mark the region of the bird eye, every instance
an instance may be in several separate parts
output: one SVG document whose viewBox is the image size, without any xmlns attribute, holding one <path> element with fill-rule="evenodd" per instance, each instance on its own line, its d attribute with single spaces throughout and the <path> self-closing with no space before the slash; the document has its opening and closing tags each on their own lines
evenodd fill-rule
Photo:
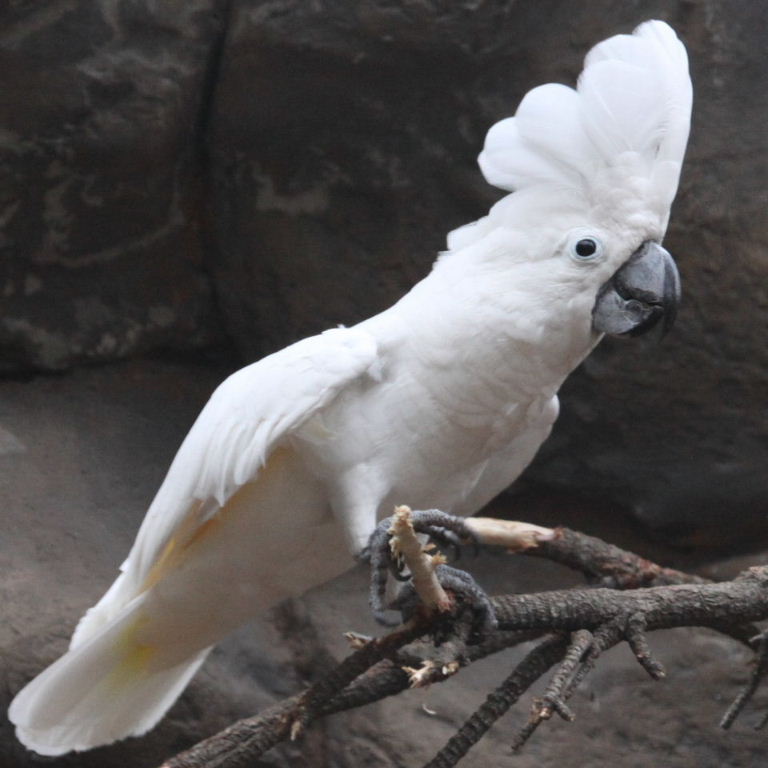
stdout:
<svg viewBox="0 0 768 768">
<path fill-rule="evenodd" d="M 597 250 L 597 244 L 592 238 L 585 238 L 578 241 L 575 246 L 575 253 L 580 257 L 586 258 L 594 255 Z"/>
<path fill-rule="evenodd" d="M 579 261 L 591 261 L 596 259 L 602 254 L 602 244 L 596 237 L 580 237 L 571 242 L 570 252 L 573 259 Z"/>
</svg>

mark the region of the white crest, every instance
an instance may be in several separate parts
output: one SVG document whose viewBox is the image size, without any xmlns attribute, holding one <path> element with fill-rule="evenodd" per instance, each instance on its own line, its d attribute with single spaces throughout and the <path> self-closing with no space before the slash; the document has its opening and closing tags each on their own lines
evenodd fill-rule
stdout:
<svg viewBox="0 0 768 768">
<path fill-rule="evenodd" d="M 490 129 L 478 164 L 490 184 L 512 192 L 542 185 L 575 188 L 592 198 L 596 193 L 596 186 L 614 169 L 631 167 L 633 176 L 643 176 L 645 204 L 665 218 L 677 189 L 690 123 L 692 91 L 685 48 L 671 28 L 662 21 L 649 21 L 639 26 L 632 35 L 617 35 L 598 44 L 588 53 L 576 89 L 553 83 L 535 88 L 524 97 L 514 117 L 502 120 Z"/>
</svg>

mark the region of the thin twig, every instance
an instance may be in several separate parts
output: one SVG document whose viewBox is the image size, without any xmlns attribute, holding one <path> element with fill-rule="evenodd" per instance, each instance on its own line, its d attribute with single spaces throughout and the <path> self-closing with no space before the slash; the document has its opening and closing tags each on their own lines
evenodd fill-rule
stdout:
<svg viewBox="0 0 768 768">
<path fill-rule="evenodd" d="M 522 552 L 540 546 L 542 542 L 553 540 L 557 535 L 557 529 L 547 528 L 524 522 L 482 517 L 471 517 L 466 519 L 466 525 L 475 535 L 480 543 L 486 546 L 493 546 L 502 547 L 510 552 Z"/>
<path fill-rule="evenodd" d="M 653 679 L 659 680 L 667 676 L 663 666 L 654 658 L 645 634 L 647 625 L 645 618 L 642 614 L 633 614 L 628 619 L 625 631 L 625 638 L 630 646 L 637 660 Z"/>
<path fill-rule="evenodd" d="M 453 608 L 453 602 L 441 585 L 436 573 L 436 566 L 446 563 L 442 555 L 431 555 L 427 554 L 413 527 L 411 509 L 404 505 L 396 508 L 392 520 L 390 546 L 393 556 L 402 558 L 411 575 L 411 582 L 422 603 L 429 609 L 434 608 L 441 612 L 448 612 Z"/>
<path fill-rule="evenodd" d="M 401 648 L 426 633 L 431 627 L 431 611 L 417 613 L 406 625 L 380 639 L 374 639 L 362 646 L 314 684 L 303 694 L 294 714 L 290 732 L 291 739 L 295 739 L 315 716 L 320 711 L 322 703 L 330 699 L 377 662 L 393 655 Z"/>
<path fill-rule="evenodd" d="M 753 670 L 748 681 L 726 712 L 720 722 L 720 727 L 728 730 L 743 709 L 753 696 L 761 681 L 768 672 L 768 635 L 762 633 L 759 638 Z M 758 725 L 758 729 L 764 727 L 766 720 L 764 720 Z"/>
<path fill-rule="evenodd" d="M 571 635 L 570 643 L 562 660 L 541 699 L 534 699 L 528 721 L 517 733 L 511 744 L 512 752 L 519 751 L 543 721 L 549 719 L 555 711 L 563 719 L 571 723 L 576 716 L 566 703 L 575 687 L 573 682 L 578 671 L 581 667 L 583 658 L 594 642 L 592 634 L 587 630 L 580 630 Z"/>
<path fill-rule="evenodd" d="M 323 713 L 325 701 L 330 700 L 353 680 L 382 660 L 395 654 L 400 648 L 429 631 L 430 617 L 422 613 L 396 631 L 363 645 L 302 694 L 291 698 L 271 708 L 260 716 L 236 723 L 223 731 L 165 762 L 161 768 L 217 768 L 221 766 L 232 768 L 248 765 L 281 741 L 298 736 L 308 723 Z"/>
<path fill-rule="evenodd" d="M 544 694 L 537 709 L 537 716 L 540 720 L 549 719 L 554 711 L 567 721 L 572 721 L 576 718 L 565 702 L 577 669 L 582 662 L 583 657 L 591 647 L 594 639 L 592 633 L 587 630 L 579 630 L 571 635 L 570 644 L 566 653 Z"/>
<path fill-rule="evenodd" d="M 568 640 L 560 635 L 548 638 L 531 651 L 497 689 L 490 694 L 483 703 L 461 727 L 456 733 L 424 768 L 452 768 L 490 728 L 525 692 L 536 681 L 554 664 L 562 658 L 568 645 Z"/>
</svg>

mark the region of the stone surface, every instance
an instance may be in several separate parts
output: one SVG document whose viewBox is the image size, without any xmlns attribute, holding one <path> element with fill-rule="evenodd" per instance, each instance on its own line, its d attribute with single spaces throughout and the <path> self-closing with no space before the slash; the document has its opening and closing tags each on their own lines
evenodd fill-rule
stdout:
<svg viewBox="0 0 768 768">
<path fill-rule="evenodd" d="M 564 0 L 452 3 L 434 0 L 194 1 L 65 0 L 2 5 L 0 22 L 0 372 L 17 376 L 0 383 L 0 583 L 0 704 L 63 649 L 78 616 L 107 587 L 183 434 L 224 369 L 168 362 L 179 350 L 230 350 L 224 328 L 245 361 L 335 323 L 351 323 L 384 307 L 426 273 L 448 230 L 483 214 L 496 195 L 481 179 L 474 160 L 488 125 L 513 110 L 524 91 L 547 80 L 572 83 L 589 46 L 653 16 L 670 20 L 689 47 L 696 96 L 691 144 L 667 242 L 683 272 L 684 302 L 674 332 L 665 340 L 606 341 L 565 386 L 557 428 L 514 495 L 499 502 L 536 521 L 560 523 L 586 497 L 601 513 L 584 512 L 568 522 L 678 565 L 704 562 L 721 578 L 749 561 L 735 552 L 766 543 L 768 332 L 767 100 L 764 43 L 768 4 L 711 0 L 569 3 Z M 749 730 L 752 714 L 727 735 L 715 723 L 747 670 L 742 652 L 709 636 L 678 631 L 657 636 L 655 646 L 671 673 L 664 685 L 647 682 L 621 649 L 608 656 L 579 701 L 575 725 L 552 724 L 516 759 L 506 752 L 510 729 L 526 716 L 527 700 L 465 761 L 466 766 L 508 765 L 753 766 L 763 763 L 765 737 Z M 144 739 L 47 764 L 75 767 L 151 766 L 200 737 L 296 689 L 343 649 L 340 630 L 370 630 L 362 573 L 354 573 L 238 633 L 215 654 L 164 723 Z M 511 662 L 491 662 L 428 694 L 438 717 L 426 717 L 418 692 L 318 724 L 304 742 L 264 759 L 263 765 L 352 766 L 420 765 L 443 742 Z M 473 565 L 490 590 L 548 588 L 570 578 L 536 562 L 508 560 Z M 166 358 L 27 380 L 30 370 L 65 370 L 86 362 L 110 360 L 158 349 Z M 5 721 L 0 723 L 0 768 L 41 764 L 16 745 Z M 638 520 L 657 534 L 656 545 L 635 537 Z M 672 538 L 696 549 L 687 555 L 659 547 Z"/>
<path fill-rule="evenodd" d="M 448 229 L 484 213 L 493 194 L 476 173 L 475 157 L 488 125 L 511 112 L 527 89 L 546 80 L 573 83 L 586 50 L 597 40 L 654 16 L 669 20 L 689 46 L 696 97 L 691 144 L 667 242 L 681 267 L 685 299 L 676 328 L 660 347 L 657 339 L 605 342 L 565 387 L 561 419 L 549 444 L 528 474 L 532 480 L 604 495 L 627 504 L 659 534 L 696 544 L 765 534 L 768 413 L 764 394 L 768 387 L 768 159 L 764 129 L 768 108 L 762 32 L 768 22 L 768 5 L 713 2 L 592 3 L 578 7 L 560 2 L 530 4 L 403 2 L 335 2 L 235 4 L 223 54 L 212 125 L 213 216 L 218 252 L 212 271 L 231 334 L 249 359 L 336 322 L 351 323 L 386 307 L 427 270 Z M 551 21 L 567 14 L 567 27 Z"/>
<path fill-rule="evenodd" d="M 113 359 L 150 349 L 213 348 L 230 352 L 222 327 L 246 361 L 337 323 L 349 324 L 384 308 L 427 272 L 449 229 L 482 215 L 497 195 L 481 179 L 474 160 L 488 126 L 514 109 L 524 91 L 544 81 L 573 82 L 585 51 L 596 41 L 654 16 L 670 20 L 689 47 L 696 94 L 692 138 L 668 241 L 681 266 L 685 299 L 676 330 L 659 348 L 653 339 L 624 344 L 606 341 L 567 385 L 557 431 L 528 475 L 532 480 L 604 495 L 629 505 L 649 527 L 692 543 L 757 535 L 764 529 L 768 363 L 766 101 L 763 31 L 768 20 L 768 5 L 717 0 L 655 0 L 643 4 L 600 1 L 577 7 L 559 0 L 526 3 L 351 0 L 162 3 L 70 0 L 54 4 L 13 3 L 1 11 L 0 242 L 0 294 L 0 371 L 65 368 L 78 362 Z"/>
<path fill-rule="evenodd" d="M 0 9 L 0 293 L 3 309 L 0 318 L 0 372 L 34 368 L 59 370 L 81 361 L 109 360 L 156 347 L 190 348 L 212 341 L 216 327 L 210 286 L 205 276 L 199 214 L 201 133 L 208 97 L 207 80 L 214 43 L 221 27 L 216 0 L 164 3 L 79 0 L 53 3 L 12 3 Z"/>
<path fill-rule="evenodd" d="M 4 608 L 0 629 L 0 712 L 22 685 L 62 652 L 80 614 L 106 590 L 183 434 L 224 370 L 154 361 L 94 368 L 67 375 L 0 384 L 0 501 L 4 532 L 0 540 L 0 600 Z M 750 729 L 768 703 L 764 692 L 728 734 L 717 729 L 718 719 L 748 673 L 747 656 L 737 645 L 705 632 L 682 630 L 653 635 L 652 646 L 670 674 L 664 683 L 652 683 L 622 647 L 607 655 L 574 701 L 577 722 L 546 724 L 519 757 L 508 753 L 510 734 L 526 719 L 531 697 L 526 697 L 461 763 L 469 768 L 558 765 L 568 768 L 620 764 L 641 768 L 751 768 L 762 763 L 766 736 Z M 156 768 L 163 759 L 231 722 L 296 691 L 327 668 L 328 660 L 346 655 L 342 631 L 378 632 L 368 613 L 366 573 L 357 569 L 242 629 L 218 647 L 190 687 L 159 726 L 144 737 L 86 753 L 44 760 L 27 753 L 14 739 L 7 719 L 0 717 L 0 766 L 4 768 L 125 768 Z M 522 650 L 485 660 L 444 685 L 405 694 L 358 711 L 340 714 L 314 725 L 303 740 L 266 756 L 258 765 L 305 768 L 410 768 L 424 764 L 508 671 Z M 697 568 L 716 578 L 728 578 L 762 557 L 722 558 L 704 563 L 684 553 L 658 547 L 637 536 L 618 510 L 532 493 L 497 503 L 494 513 L 506 512 L 547 524 L 556 518 L 678 567 Z M 543 590 L 574 584 L 574 576 L 557 566 L 531 559 L 489 554 L 465 563 L 490 592 Z M 438 714 L 426 715 L 424 704 Z"/>
<path fill-rule="evenodd" d="M 630 502 L 642 520 L 666 536 L 677 536 L 694 544 L 750 536 L 765 536 L 765 479 L 768 468 L 768 411 L 765 396 L 768 384 L 768 153 L 762 124 L 768 117 L 768 94 L 759 29 L 768 21 L 768 7 L 763 4 L 677 3 L 677 15 L 668 16 L 689 46 L 695 97 L 691 141 L 666 243 L 679 262 L 683 284 L 683 303 L 674 330 L 659 347 L 653 338 L 629 345 L 607 340 L 565 386 L 563 415 L 555 441 L 533 472 L 545 482 L 582 483 Z M 644 4 L 642 13 L 654 12 Z"/>
</svg>

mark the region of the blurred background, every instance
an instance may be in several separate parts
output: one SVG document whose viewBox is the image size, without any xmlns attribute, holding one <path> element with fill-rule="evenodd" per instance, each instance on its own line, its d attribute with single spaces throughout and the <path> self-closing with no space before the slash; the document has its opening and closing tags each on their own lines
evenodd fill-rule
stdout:
<svg viewBox="0 0 768 768">
<path fill-rule="evenodd" d="M 765 43 L 768 7 L 762 0 L 590 0 L 464 0 L 13 0 L 0 4 L 0 517 L 0 592 L 5 618 L 0 628 L 0 705 L 63 649 L 78 617 L 108 586 L 179 443 L 214 386 L 231 371 L 287 343 L 337 324 L 351 324 L 385 308 L 427 273 L 449 230 L 483 215 L 501 193 L 485 185 L 475 161 L 489 125 L 513 112 L 525 91 L 547 81 L 573 84 L 589 46 L 652 17 L 669 21 L 688 47 L 695 93 L 692 135 L 667 240 L 682 273 L 684 302 L 674 331 L 665 339 L 607 340 L 567 382 L 555 431 L 521 481 L 494 505 L 493 513 L 581 528 L 675 565 L 722 577 L 763 559 L 768 540 L 766 485 L 768 462 L 768 63 Z M 577 723 L 544 728 L 520 757 L 510 758 L 503 731 L 478 746 L 465 765 L 594 765 L 749 766 L 760 764 L 766 738 L 741 725 L 728 735 L 716 730 L 717 718 L 746 672 L 746 655 L 712 635 L 675 633 L 657 639 L 672 679 L 662 686 L 645 681 L 620 648 L 577 701 Z M 343 653 L 342 630 L 373 630 L 366 613 L 364 573 L 355 572 L 249 626 L 218 650 L 166 721 L 147 738 L 46 764 L 60 766 L 156 766 L 169 754 L 295 689 Z M 499 676 L 498 660 L 429 694 L 436 718 L 422 713 L 419 693 L 318 724 L 303 743 L 265 759 L 262 765 L 353 766 L 420 765 L 435 751 Z M 538 589 L 571 583 L 572 577 L 543 563 L 494 558 L 471 568 L 491 591 Z M 16 768 L 40 763 L 15 744 L 4 717 L 0 726 L 0 765 Z"/>
</svg>

